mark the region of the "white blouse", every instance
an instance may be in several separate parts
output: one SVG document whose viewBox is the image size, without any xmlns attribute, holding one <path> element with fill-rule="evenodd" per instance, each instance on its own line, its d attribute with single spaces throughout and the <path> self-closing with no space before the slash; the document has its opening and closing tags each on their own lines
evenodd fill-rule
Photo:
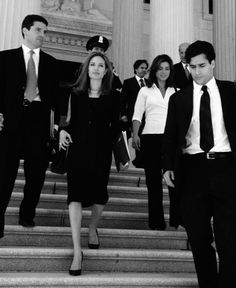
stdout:
<svg viewBox="0 0 236 288">
<path fill-rule="evenodd" d="M 163 134 L 164 132 L 167 114 L 168 107 L 168 103 L 171 95 L 177 91 L 172 87 L 168 87 L 165 94 L 164 99 L 159 88 L 154 84 L 151 88 L 145 87 L 141 88 L 138 94 L 135 105 L 132 120 L 136 120 L 140 122 L 142 121 L 143 114 L 145 113 L 145 125 L 142 134 Z"/>
</svg>

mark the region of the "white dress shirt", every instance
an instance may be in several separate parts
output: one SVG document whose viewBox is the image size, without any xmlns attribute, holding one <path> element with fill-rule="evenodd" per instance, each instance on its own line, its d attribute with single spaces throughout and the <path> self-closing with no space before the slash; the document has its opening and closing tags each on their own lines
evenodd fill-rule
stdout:
<svg viewBox="0 0 236 288">
<path fill-rule="evenodd" d="M 163 134 L 164 132 L 167 114 L 168 107 L 168 103 L 171 95 L 176 92 L 173 87 L 168 87 L 165 94 L 165 97 L 163 97 L 159 88 L 154 84 L 151 88 L 145 87 L 141 88 L 138 94 L 135 105 L 132 120 L 136 120 L 140 122 L 142 121 L 143 114 L 145 113 L 145 125 L 142 134 Z"/>
<path fill-rule="evenodd" d="M 230 152 L 231 150 L 228 138 L 225 127 L 223 116 L 221 100 L 219 91 L 214 76 L 206 85 L 208 89 L 208 92 L 210 96 L 210 104 L 212 120 L 214 140 L 214 147 L 208 152 Z M 186 146 L 183 150 L 184 153 L 193 154 L 204 152 L 200 147 L 200 126 L 199 117 L 200 105 L 200 101 L 203 91 L 201 90 L 202 86 L 197 84 L 193 81 L 193 112 L 191 121 L 186 137 Z"/>
<path fill-rule="evenodd" d="M 33 57 L 32 55 L 35 65 L 36 76 L 38 77 L 39 58 L 40 56 L 39 57 L 40 52 L 40 48 L 35 49 L 31 49 L 26 46 L 23 43 L 22 46 L 24 56 L 25 66 L 27 70 L 27 67 L 28 61 L 30 57 L 30 51 L 33 50 L 34 52 Z M 41 101 L 38 89 L 37 90 L 37 94 L 38 96 L 32 101 Z"/>
</svg>

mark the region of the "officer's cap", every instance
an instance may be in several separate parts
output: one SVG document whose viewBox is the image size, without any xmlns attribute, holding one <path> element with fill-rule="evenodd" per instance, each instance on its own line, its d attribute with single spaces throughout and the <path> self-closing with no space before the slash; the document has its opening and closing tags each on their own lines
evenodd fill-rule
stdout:
<svg viewBox="0 0 236 288">
<path fill-rule="evenodd" d="M 103 49 L 105 53 L 109 46 L 109 42 L 107 38 L 103 36 L 97 35 L 92 37 L 88 40 L 88 41 L 86 45 L 86 47 L 87 51 L 91 50 L 95 47 L 99 47 Z"/>
</svg>

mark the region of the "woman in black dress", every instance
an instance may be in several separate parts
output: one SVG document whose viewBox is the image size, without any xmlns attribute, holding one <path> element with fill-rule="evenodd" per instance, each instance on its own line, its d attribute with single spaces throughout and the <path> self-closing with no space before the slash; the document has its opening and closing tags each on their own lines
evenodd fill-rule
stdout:
<svg viewBox="0 0 236 288">
<path fill-rule="evenodd" d="M 96 52 L 90 54 L 84 63 L 80 74 L 76 82 L 73 86 L 71 97 L 71 116 L 69 126 L 60 132 L 60 147 L 65 150 L 69 145 L 67 178 L 68 184 L 68 196 L 67 201 L 69 208 L 69 213 L 74 251 L 74 255 L 71 267 L 69 271 L 70 275 L 81 275 L 81 267 L 82 255 L 80 237 L 82 214 L 82 207 L 92 206 L 91 221 L 89 227 L 89 235 L 88 244 L 89 248 L 94 249 L 99 248 L 99 240 L 97 230 L 98 223 L 105 205 L 108 200 L 107 186 L 108 182 L 112 158 L 112 147 L 113 143 L 118 137 L 120 132 L 119 123 L 119 117 L 120 109 L 118 92 L 112 90 L 112 70 L 109 59 L 103 54 Z"/>
</svg>

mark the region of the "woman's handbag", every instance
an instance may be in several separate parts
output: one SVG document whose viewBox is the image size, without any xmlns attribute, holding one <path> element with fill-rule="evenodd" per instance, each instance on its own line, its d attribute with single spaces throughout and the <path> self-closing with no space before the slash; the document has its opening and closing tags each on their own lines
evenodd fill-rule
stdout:
<svg viewBox="0 0 236 288">
<path fill-rule="evenodd" d="M 54 157 L 53 161 L 51 163 L 50 168 L 51 172 L 58 174 L 65 174 L 67 171 L 67 161 L 68 149 L 69 149 L 68 146 L 66 150 L 62 149 L 59 150 Z"/>
<path fill-rule="evenodd" d="M 127 139 L 126 131 L 122 131 L 117 141 L 114 143 L 113 148 L 113 152 L 116 168 L 118 172 L 122 169 L 120 168 L 124 169 L 129 167 L 130 156 Z"/>
</svg>

